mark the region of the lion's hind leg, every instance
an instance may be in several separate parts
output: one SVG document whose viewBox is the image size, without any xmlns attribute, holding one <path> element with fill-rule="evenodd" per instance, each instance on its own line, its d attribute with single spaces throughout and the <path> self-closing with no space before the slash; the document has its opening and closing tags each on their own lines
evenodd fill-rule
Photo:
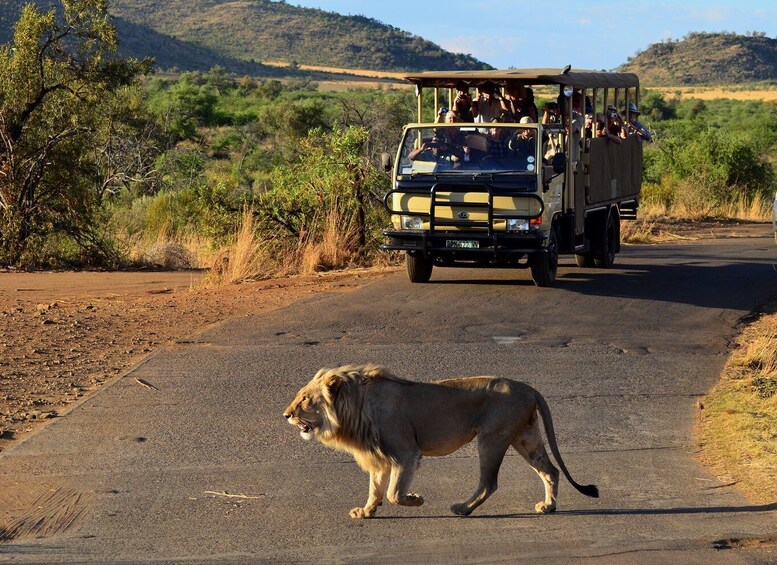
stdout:
<svg viewBox="0 0 777 565">
<path fill-rule="evenodd" d="M 513 443 L 513 446 L 518 452 L 530 465 L 543 481 L 545 492 L 545 500 L 536 504 L 534 509 L 539 513 L 550 513 L 556 510 L 556 500 L 558 492 L 559 471 L 552 463 L 547 453 L 539 428 L 536 413 Z"/>
<path fill-rule="evenodd" d="M 359 507 L 353 508 L 350 512 L 350 516 L 355 519 L 371 518 L 382 503 L 389 482 L 391 467 L 387 467 L 370 472 L 370 483 L 368 500 L 364 507 Z"/>
<path fill-rule="evenodd" d="M 478 443 L 480 470 L 480 478 L 478 486 L 470 499 L 465 502 L 452 505 L 451 510 L 455 515 L 467 516 L 490 497 L 498 489 L 498 475 L 500 467 L 509 444 L 500 445 L 499 439 L 479 436 Z"/>
</svg>

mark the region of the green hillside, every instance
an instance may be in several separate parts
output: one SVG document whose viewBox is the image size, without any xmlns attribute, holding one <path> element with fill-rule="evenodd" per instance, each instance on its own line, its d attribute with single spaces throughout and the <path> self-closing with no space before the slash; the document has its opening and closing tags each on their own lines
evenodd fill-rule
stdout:
<svg viewBox="0 0 777 565">
<path fill-rule="evenodd" d="M 174 68 L 181 70 L 206 70 L 218 65 L 227 68 L 236 73 L 269 76 L 280 74 L 281 70 L 265 66 L 258 63 L 226 56 L 206 47 L 202 47 L 162 34 L 144 26 L 119 18 L 114 18 L 114 24 L 120 37 L 119 56 L 141 58 L 152 57 L 156 60 L 158 67 L 165 69 Z M 0 2 L 0 44 L 9 42 L 12 38 L 14 25 L 25 2 L 13 1 Z M 50 0 L 40 0 L 35 3 L 45 9 L 58 4 Z"/>
<path fill-rule="evenodd" d="M 281 74 L 282 70 L 262 65 L 252 61 L 226 56 L 206 47 L 201 47 L 157 32 L 151 29 L 120 18 L 115 18 L 114 23 L 120 38 L 119 53 L 123 56 L 140 58 L 153 56 L 158 67 L 164 69 L 176 68 L 180 70 L 206 70 L 218 65 L 235 73 L 268 76 Z"/>
<path fill-rule="evenodd" d="M 646 85 L 698 85 L 733 84 L 777 80 L 777 39 L 768 38 L 763 34 L 739 35 L 731 33 L 691 33 L 682 40 L 657 43 L 638 53 L 625 64 L 618 68 L 619 71 L 634 72 L 639 75 L 642 83 Z"/>
<path fill-rule="evenodd" d="M 395 70 L 412 70 L 473 69 L 490 67 L 470 56 L 450 53 L 422 38 L 363 16 L 344 16 L 323 10 L 302 8 L 279 2 L 264 0 L 169 0 L 163 3 L 152 0 L 113 0 L 111 11 L 122 18 L 237 59 L 296 61 L 301 64 L 321 65 L 356 69 Z"/>
</svg>

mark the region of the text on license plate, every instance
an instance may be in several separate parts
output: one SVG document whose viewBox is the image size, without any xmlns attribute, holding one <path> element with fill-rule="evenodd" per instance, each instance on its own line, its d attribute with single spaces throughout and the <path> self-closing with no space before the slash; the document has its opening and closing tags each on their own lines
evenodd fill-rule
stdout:
<svg viewBox="0 0 777 565">
<path fill-rule="evenodd" d="M 446 240 L 446 247 L 449 248 L 471 249 L 475 249 L 479 248 L 479 241 L 475 240 Z"/>
</svg>

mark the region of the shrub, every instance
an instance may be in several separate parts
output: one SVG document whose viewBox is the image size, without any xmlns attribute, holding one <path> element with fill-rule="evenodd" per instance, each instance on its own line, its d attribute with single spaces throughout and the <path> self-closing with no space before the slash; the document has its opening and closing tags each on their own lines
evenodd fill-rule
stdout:
<svg viewBox="0 0 777 565">
<path fill-rule="evenodd" d="M 732 131 L 707 127 L 694 136 L 686 131 L 679 135 L 676 130 L 669 135 L 660 136 L 654 147 L 650 147 L 645 151 L 644 178 L 648 185 L 661 184 L 662 189 L 648 188 L 647 195 L 660 196 L 663 201 L 680 203 L 689 208 L 709 211 L 734 202 L 744 202 L 773 193 L 775 186 L 775 176 L 772 164 L 768 160 L 763 139 L 751 132 Z"/>
<path fill-rule="evenodd" d="M 356 244 L 362 253 L 377 240 L 377 232 L 386 219 L 378 195 L 385 186 L 385 177 L 379 173 L 365 155 L 368 132 L 363 128 L 351 127 L 345 129 L 336 127 L 330 134 L 316 129 L 300 142 L 301 156 L 297 162 L 276 167 L 272 174 L 272 188 L 259 197 L 259 211 L 263 216 L 268 227 L 299 239 L 311 238 L 317 241 L 322 241 L 328 213 L 336 213 L 342 226 L 354 221 L 357 227 Z"/>
</svg>

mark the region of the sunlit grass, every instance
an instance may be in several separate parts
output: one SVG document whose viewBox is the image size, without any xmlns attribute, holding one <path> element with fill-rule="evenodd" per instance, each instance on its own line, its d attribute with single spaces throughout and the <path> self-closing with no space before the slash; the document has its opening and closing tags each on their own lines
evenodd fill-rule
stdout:
<svg viewBox="0 0 777 565">
<path fill-rule="evenodd" d="M 769 102 L 777 101 L 777 88 L 756 88 L 749 86 L 742 88 L 735 86 L 728 87 L 651 87 L 650 90 L 658 92 L 669 98 L 679 95 L 683 98 L 706 100 L 726 99 L 746 101 L 755 100 Z"/>
<path fill-rule="evenodd" d="M 737 349 L 730 358 L 720 382 L 710 394 L 703 399 L 698 428 L 702 461 L 711 466 L 724 482 L 734 482 L 755 501 L 769 503 L 777 500 L 777 312 L 764 317 L 747 327 L 738 340 Z"/>
<path fill-rule="evenodd" d="M 298 269 L 301 274 L 308 274 L 324 270 L 330 270 L 346 268 L 356 260 L 358 253 L 358 230 L 354 218 L 343 219 L 333 208 L 327 212 L 323 226 L 323 232 L 318 239 L 311 237 L 301 238 L 297 249 Z"/>
<path fill-rule="evenodd" d="M 655 243 L 680 239 L 693 239 L 693 222 L 732 220 L 746 222 L 768 222 L 771 218 L 772 201 L 757 195 L 747 199 L 739 199 L 723 205 L 706 207 L 694 206 L 681 202 L 669 205 L 659 200 L 647 199 L 640 203 L 638 220 L 621 222 L 621 240 L 626 243 Z"/>
</svg>

